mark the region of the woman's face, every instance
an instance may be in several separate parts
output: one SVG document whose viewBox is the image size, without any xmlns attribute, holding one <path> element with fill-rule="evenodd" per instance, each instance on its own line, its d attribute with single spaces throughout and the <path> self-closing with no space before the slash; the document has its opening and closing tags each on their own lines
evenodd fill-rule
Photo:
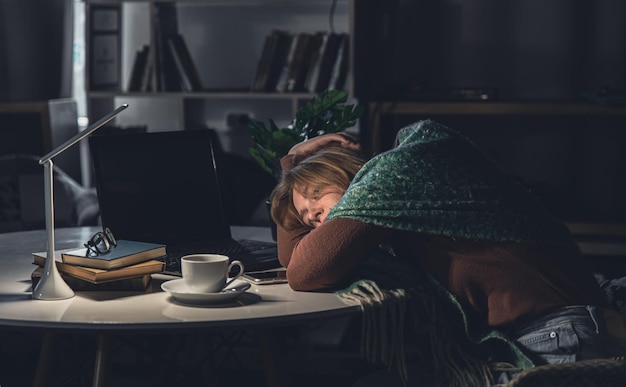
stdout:
<svg viewBox="0 0 626 387">
<path fill-rule="evenodd" d="M 325 221 L 331 208 L 337 204 L 343 195 L 343 191 L 339 188 L 330 186 L 321 188 L 322 187 L 310 188 L 312 187 L 295 186 L 292 192 L 293 204 L 303 223 L 313 228 L 317 227 Z"/>
</svg>

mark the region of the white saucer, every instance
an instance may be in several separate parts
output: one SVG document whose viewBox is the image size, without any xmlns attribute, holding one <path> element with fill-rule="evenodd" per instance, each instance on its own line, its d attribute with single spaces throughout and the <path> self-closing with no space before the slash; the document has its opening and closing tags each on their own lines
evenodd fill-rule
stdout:
<svg viewBox="0 0 626 387">
<path fill-rule="evenodd" d="M 222 303 L 233 299 L 239 296 L 252 286 L 247 282 L 242 280 L 236 279 L 220 292 L 212 293 L 202 293 L 194 292 L 187 288 L 182 278 L 163 282 L 161 285 L 162 290 L 166 291 L 173 297 L 181 302 L 199 304 Z"/>
</svg>

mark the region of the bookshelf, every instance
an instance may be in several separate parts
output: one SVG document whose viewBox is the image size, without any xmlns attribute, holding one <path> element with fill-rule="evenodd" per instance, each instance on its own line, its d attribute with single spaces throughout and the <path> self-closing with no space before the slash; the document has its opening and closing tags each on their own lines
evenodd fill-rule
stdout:
<svg viewBox="0 0 626 387">
<path fill-rule="evenodd" d="M 232 1 L 210 0 L 168 0 L 164 1 L 114 0 L 86 0 L 86 78 L 88 116 L 92 120 L 104 114 L 121 103 L 127 103 L 132 107 L 115 121 L 118 126 L 146 126 L 148 131 L 184 130 L 205 127 L 215 128 L 228 149 L 228 142 L 241 141 L 241 133 L 233 134 L 228 125 L 228 117 L 246 115 L 254 119 L 265 121 L 272 117 L 280 126 L 290 122 L 298 108 L 313 96 L 314 92 L 251 91 L 266 37 L 273 31 L 279 29 L 293 34 L 323 32 L 344 33 L 351 37 L 353 0 L 338 0 L 331 18 L 331 2 L 318 0 L 236 0 Z M 174 9 L 177 32 L 183 38 L 202 84 L 202 89 L 192 91 L 155 86 L 157 73 L 153 72 L 150 89 L 128 91 L 138 50 L 150 46 L 148 55 L 153 63 L 159 63 L 155 50 L 159 37 L 158 30 L 172 28 L 162 25 L 171 22 L 168 17 L 154 17 L 164 9 Z M 119 47 L 111 47 L 112 62 L 119 66 L 119 73 L 112 83 L 110 78 L 104 83 L 94 82 L 94 56 L 93 37 L 117 32 Z M 95 30 L 93 13 L 101 11 L 119 13 L 119 25 Z M 352 76 L 350 70 L 344 89 L 352 90 Z M 238 140 L 228 138 L 239 134 Z"/>
<path fill-rule="evenodd" d="M 625 273 L 626 244 L 624 239 L 626 224 L 626 206 L 623 200 L 626 184 L 623 178 L 626 168 L 623 149 L 626 144 L 626 105 L 609 106 L 577 101 L 503 101 L 481 102 L 419 101 L 376 101 L 368 105 L 367 134 L 367 144 L 376 153 L 392 148 L 397 130 L 421 119 L 431 119 L 444 124 L 466 135 L 508 172 L 521 182 L 542 201 L 551 212 L 566 222 L 584 255 L 591 259 L 596 270 L 608 276 L 617 273 Z"/>
<path fill-rule="evenodd" d="M 583 3 L 560 0 L 548 3 L 538 0 L 519 2 L 466 2 L 462 4 L 392 0 L 381 2 L 364 0 L 358 2 L 355 10 L 354 93 L 368 109 L 360 127 L 362 141 L 374 154 L 392 148 L 398 130 L 419 120 L 432 119 L 466 135 L 508 172 L 528 186 L 555 214 L 570 223 L 588 225 L 596 234 L 584 238 L 601 239 L 609 227 L 621 229 L 626 223 L 626 205 L 623 199 L 626 194 L 626 159 L 623 150 L 626 146 L 626 83 L 624 38 L 622 22 L 616 15 L 623 14 L 625 4 L 612 2 Z M 591 255 L 602 254 L 596 247 L 585 242 L 585 253 Z M 487 90 L 484 100 L 474 91 Z M 621 245 L 621 257 L 626 256 L 626 249 Z"/>
<path fill-rule="evenodd" d="M 545 101 L 530 102 L 526 101 L 462 102 L 418 101 L 377 101 L 369 104 L 368 109 L 369 116 L 368 123 L 369 132 L 368 145 L 373 152 L 378 153 L 389 148 L 396 131 L 400 129 L 401 124 L 390 127 L 384 124 L 385 119 L 391 119 L 403 116 L 424 118 L 439 117 L 516 117 L 524 116 L 531 117 L 563 117 L 584 119 L 592 117 L 617 118 L 626 123 L 626 106 L 608 106 L 585 102 Z M 385 134 L 383 127 L 387 129 Z"/>
</svg>

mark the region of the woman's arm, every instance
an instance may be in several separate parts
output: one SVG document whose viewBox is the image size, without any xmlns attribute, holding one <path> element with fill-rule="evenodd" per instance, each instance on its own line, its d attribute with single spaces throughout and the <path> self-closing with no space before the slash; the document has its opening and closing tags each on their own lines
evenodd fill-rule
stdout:
<svg viewBox="0 0 626 387">
<path fill-rule="evenodd" d="M 348 275 L 366 254 L 391 237 L 391 231 L 380 227 L 345 218 L 338 218 L 327 221 L 320 226 L 308 232 L 301 230 L 291 233 L 279 228 L 278 233 L 279 259 L 282 264 L 287 267 L 287 277 L 291 288 L 295 290 L 306 291 L 329 289 L 339 284 Z"/>
<path fill-rule="evenodd" d="M 283 267 L 288 267 L 291 259 L 292 253 L 294 249 L 297 244 L 311 229 L 303 226 L 301 229 L 290 231 L 285 230 L 284 228 L 277 224 L 277 243 L 278 257 L 279 261 Z"/>
</svg>

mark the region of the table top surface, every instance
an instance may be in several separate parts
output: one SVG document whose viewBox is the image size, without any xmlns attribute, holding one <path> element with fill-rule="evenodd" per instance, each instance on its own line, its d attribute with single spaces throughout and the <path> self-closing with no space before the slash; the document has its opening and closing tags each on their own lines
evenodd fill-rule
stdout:
<svg viewBox="0 0 626 387">
<path fill-rule="evenodd" d="M 0 234 L 0 326 L 94 330 L 100 331 L 115 330 L 153 330 L 170 329 L 255 327 L 298 323 L 317 318 L 342 317 L 358 312 L 358 306 L 346 304 L 333 293 L 309 292 L 298 292 L 291 290 L 287 284 L 255 285 L 235 299 L 222 304 L 188 305 L 171 298 L 169 294 L 161 290 L 160 285 L 163 281 L 175 278 L 161 274 L 154 275 L 149 289 L 145 291 L 78 291 L 71 299 L 51 301 L 33 300 L 30 276 L 34 268 L 32 252 L 46 251 L 46 237 L 45 230 L 30 231 Z M 55 249 L 79 247 L 98 229 L 93 227 L 55 229 Z M 269 229 L 261 227 L 234 227 L 232 231 L 234 239 L 271 240 Z"/>
</svg>

